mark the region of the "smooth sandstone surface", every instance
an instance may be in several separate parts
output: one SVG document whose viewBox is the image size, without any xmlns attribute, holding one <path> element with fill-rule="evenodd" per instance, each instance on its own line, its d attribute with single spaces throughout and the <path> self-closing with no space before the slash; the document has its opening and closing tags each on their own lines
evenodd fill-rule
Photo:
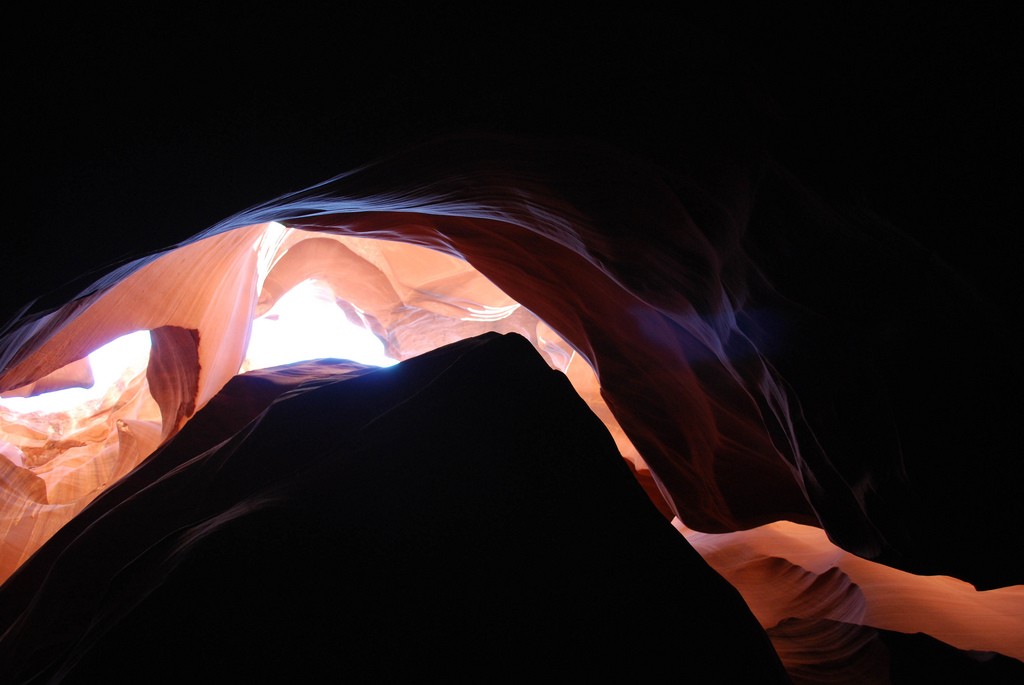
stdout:
<svg viewBox="0 0 1024 685">
<path fill-rule="evenodd" d="M 1024 606 L 1015 542 L 1022 508 L 1010 422 L 1020 400 L 1006 399 L 998 352 L 935 373 L 951 342 L 983 334 L 989 323 L 971 309 L 972 293 L 907 243 L 827 211 L 781 170 L 765 172 L 755 221 L 742 203 L 715 214 L 713 190 L 659 177 L 635 161 L 601 149 L 469 137 L 442 140 L 237 215 L 173 248 L 112 271 L 64 306 L 15 321 L 0 340 L 0 393 L 53 381 L 97 346 L 132 330 L 151 330 L 154 343 L 145 372 L 111 404 L 53 438 L 49 419 L 4 416 L 3 569 L 13 593 L 25 560 L 40 567 L 60 551 L 59 533 L 103 502 L 104 488 L 139 482 L 160 445 L 174 445 L 243 368 L 250 323 L 293 286 L 311 277 L 329 284 L 344 311 L 377 335 L 394 358 L 412 360 L 436 347 L 490 331 L 520 334 L 550 367 L 563 372 L 608 430 L 654 505 L 726 580 L 739 589 L 791 673 L 810 682 L 883 681 L 900 645 L 880 632 L 921 633 L 947 644 L 984 673 L 1016 668 L 1023 656 Z M 809 246 L 827 276 L 786 270 Z M 848 284 L 867 264 L 880 274 L 854 293 Z M 927 426 L 903 411 L 911 403 L 932 413 Z M 865 390 L 885 382 L 876 403 L 864 402 Z M 246 431 L 231 422 L 224 440 L 241 440 Z M 56 620 L 26 613 L 19 621 Z"/>
</svg>

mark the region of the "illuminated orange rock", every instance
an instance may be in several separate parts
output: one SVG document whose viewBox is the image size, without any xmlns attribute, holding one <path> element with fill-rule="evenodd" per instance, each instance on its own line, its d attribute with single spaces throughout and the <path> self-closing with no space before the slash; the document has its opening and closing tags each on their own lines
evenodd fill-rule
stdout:
<svg viewBox="0 0 1024 685">
<path fill-rule="evenodd" d="M 307 279 L 316 279 L 331 288 L 338 302 L 381 338 L 392 359 L 406 359 L 451 342 L 490 331 L 520 333 L 530 339 L 549 363 L 568 375 L 609 426 L 621 449 L 659 499 L 646 467 L 600 397 L 594 372 L 553 330 L 498 289 L 465 261 L 407 243 L 372 241 L 287 229 L 278 224 L 263 224 L 232 233 L 230 241 L 212 238 L 157 259 L 96 299 L 93 305 L 9 374 L 14 379 L 43 372 L 48 382 L 81 366 L 85 353 L 127 332 L 150 329 L 152 344 L 146 375 L 130 379 L 130 388 L 149 399 L 149 424 L 159 420 L 162 439 L 168 439 L 235 374 L 246 369 L 247 322 L 270 309 L 279 297 Z M 78 418 L 97 435 L 83 442 L 81 427 L 74 435 L 64 435 L 45 460 L 47 470 L 60 469 L 64 491 L 73 484 L 75 495 L 56 496 L 52 487 L 30 507 L 16 488 L 9 492 L 4 512 L 10 534 L 3 535 L 11 553 L 5 555 L 4 578 L 101 490 L 143 460 L 160 443 L 149 440 L 148 451 L 120 450 L 115 425 L 127 430 L 126 420 L 139 420 L 139 413 L 128 414 L 123 393 L 114 420 L 95 415 Z M 7 413 L 9 444 L 25 452 L 39 448 L 15 435 L 30 419 Z M 232 274 L 205 281 L 186 262 L 195 259 L 204 271 Z M 41 473 L 42 463 L 25 464 L 25 478 Z M 134 290 L 150 294 L 136 304 L 125 304 Z M 96 464 L 118 462 L 112 474 Z"/>
<path fill-rule="evenodd" d="M 790 301 L 765 278 L 787 260 L 805 235 L 747 234 L 752 195 L 716 214 L 705 206 L 699 223 L 687 203 L 714 205 L 711 193 L 653 176 L 648 168 L 606 152 L 471 139 L 430 145 L 237 215 L 165 253 L 142 259 L 109 275 L 65 306 L 13 326 L 0 341 L 0 392 L 23 389 L 70 374 L 86 353 L 126 332 L 150 329 L 154 343 L 145 377 L 124 394 L 138 401 L 86 421 L 88 436 L 49 441 L 26 419 L 5 416 L 3 518 L 5 578 L 105 488 L 174 436 L 243 369 L 251 322 L 294 286 L 310 278 L 329 285 L 344 312 L 379 337 L 391 357 L 404 361 L 453 341 L 494 331 L 525 336 L 551 367 L 563 371 L 608 429 L 666 520 L 675 518 L 693 545 L 741 592 L 791 668 L 812 678 L 822 663 L 875 677 L 884 672 L 884 653 L 868 631 L 922 632 L 957 648 L 1024 659 L 1017 635 L 1024 634 L 1024 602 L 1018 590 L 1022 571 L 1006 548 L 1021 505 L 1009 496 L 1020 488 L 992 475 L 1010 462 L 1008 452 L 984 451 L 964 469 L 936 451 L 920 455 L 869 424 L 834 416 L 811 372 L 839 333 Z M 855 239 L 865 258 L 884 263 L 887 252 Z M 1003 509 L 987 508 L 982 490 L 990 491 Z M 779 197 L 786 201 L 786 177 L 778 176 Z M 809 389 L 800 395 L 785 371 Z M 940 278 L 923 266 L 920 277 Z"/>
</svg>

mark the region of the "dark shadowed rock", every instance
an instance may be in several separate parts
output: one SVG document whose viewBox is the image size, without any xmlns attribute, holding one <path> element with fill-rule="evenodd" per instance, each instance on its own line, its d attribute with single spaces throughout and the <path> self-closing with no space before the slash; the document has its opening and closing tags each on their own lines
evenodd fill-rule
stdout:
<svg viewBox="0 0 1024 685">
<path fill-rule="evenodd" d="M 18 615 L 0 647 L 0 664 L 15 682 L 178 682 L 194 678 L 241 682 L 278 682 L 282 679 L 451 675 L 497 680 L 510 675 L 710 673 L 708 682 L 786 682 L 786 676 L 765 634 L 734 589 L 713 572 L 647 499 L 618 454 L 611 438 L 561 374 L 550 370 L 525 339 L 491 334 L 454 344 L 393 367 L 327 383 L 333 371 L 307 364 L 308 382 L 299 383 L 227 439 L 208 431 L 224 404 L 214 401 L 169 444 L 60 532 L 2 588 L 5 622 Z M 232 386 L 261 386 L 259 378 L 240 376 Z M 65 617 L 56 633 L 52 616 Z"/>
</svg>

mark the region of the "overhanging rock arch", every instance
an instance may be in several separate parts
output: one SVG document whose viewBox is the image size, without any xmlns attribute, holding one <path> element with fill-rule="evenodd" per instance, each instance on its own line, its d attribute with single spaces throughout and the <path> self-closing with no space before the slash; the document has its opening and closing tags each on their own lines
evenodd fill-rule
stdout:
<svg viewBox="0 0 1024 685">
<path fill-rule="evenodd" d="M 249 323 L 280 284 L 267 270 L 281 250 L 286 271 L 289 248 L 307 253 L 300 273 L 335 278 L 350 248 L 302 233 L 300 240 L 266 229 L 273 222 L 330 236 L 352 236 L 420 246 L 462 259 L 537 317 L 595 369 L 609 413 L 599 409 L 611 425 L 618 418 L 620 446 L 633 443 L 650 466 L 673 513 L 698 531 L 725 532 L 785 519 L 818 523 L 797 476 L 801 467 L 786 394 L 737 323 L 735 302 L 727 280 L 743 276 L 737 236 L 709 235 L 690 218 L 680 203 L 641 166 L 584 149 L 527 151 L 505 141 L 461 140 L 422 148 L 238 215 L 164 253 L 130 264 L 100 281 L 74 302 L 9 334 L 29 339 L 27 346 L 5 348 L 3 389 L 20 387 L 81 358 L 103 343 L 127 332 L 171 326 L 198 332 L 199 368 L 194 404 L 177 411 L 184 416 L 206 403 L 240 367 Z M 603 404 L 591 387 L 595 408 Z M 163 426 L 165 435 L 181 426 Z"/>
<path fill-rule="evenodd" d="M 462 139 L 425 146 L 239 214 L 165 252 L 122 267 L 58 310 L 23 321 L 6 334 L 1 352 L 3 389 L 18 388 L 40 380 L 81 358 L 95 346 L 130 330 L 190 331 L 199 368 L 193 383 L 175 384 L 174 362 L 190 346 L 165 345 L 148 382 L 195 390 L 156 392 L 175 419 L 160 430 L 167 437 L 194 411 L 210 401 L 240 367 L 250 321 L 292 282 L 310 276 L 332 280 L 336 267 L 389 269 L 384 253 L 410 244 L 463 260 L 538 319 L 594 368 L 610 413 L 659 483 L 659 491 L 684 528 L 710 534 L 728 534 L 788 521 L 822 526 L 839 546 L 869 559 L 893 555 L 892 523 L 865 505 L 864 490 L 850 485 L 828 459 L 803 419 L 797 399 L 771 365 L 752 313 L 770 293 L 743 244 L 748 208 L 741 200 L 694 220 L 674 189 L 643 166 L 606 151 L 569 146 L 524 147 L 508 141 Z M 373 269 L 345 300 L 388 301 L 396 281 L 373 285 Z M 392 247 L 362 254 L 353 239 L 374 239 Z M 396 332 L 392 347 L 412 353 L 423 350 Z M 931 561 L 918 556 L 907 565 L 926 569 Z M 389 327 L 374 315 L 378 332 L 387 339 Z M 273 264 L 287 265 L 290 250 L 295 263 L 274 275 Z"/>
</svg>

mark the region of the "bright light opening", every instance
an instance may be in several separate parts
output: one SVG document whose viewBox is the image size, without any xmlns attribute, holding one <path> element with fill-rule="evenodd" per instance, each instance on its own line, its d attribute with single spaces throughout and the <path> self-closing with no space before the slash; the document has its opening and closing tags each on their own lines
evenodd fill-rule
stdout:
<svg viewBox="0 0 1024 685">
<path fill-rule="evenodd" d="M 142 330 L 119 337 L 89 354 L 87 358 L 91 367 L 94 381 L 89 388 L 78 387 L 55 391 L 31 397 L 0 397 L 0 405 L 18 413 L 52 413 L 68 411 L 85 403 L 101 400 L 120 381 L 135 377 L 147 368 L 151 342 L 150 331 Z"/>
<path fill-rule="evenodd" d="M 387 356 L 382 342 L 365 327 L 352 323 L 336 302 L 335 295 L 329 286 L 313 278 L 299 284 L 285 294 L 262 316 L 253 321 L 250 340 L 240 372 L 320 358 L 335 358 L 351 360 L 361 364 L 384 367 L 396 364 L 397 360 Z"/>
</svg>

